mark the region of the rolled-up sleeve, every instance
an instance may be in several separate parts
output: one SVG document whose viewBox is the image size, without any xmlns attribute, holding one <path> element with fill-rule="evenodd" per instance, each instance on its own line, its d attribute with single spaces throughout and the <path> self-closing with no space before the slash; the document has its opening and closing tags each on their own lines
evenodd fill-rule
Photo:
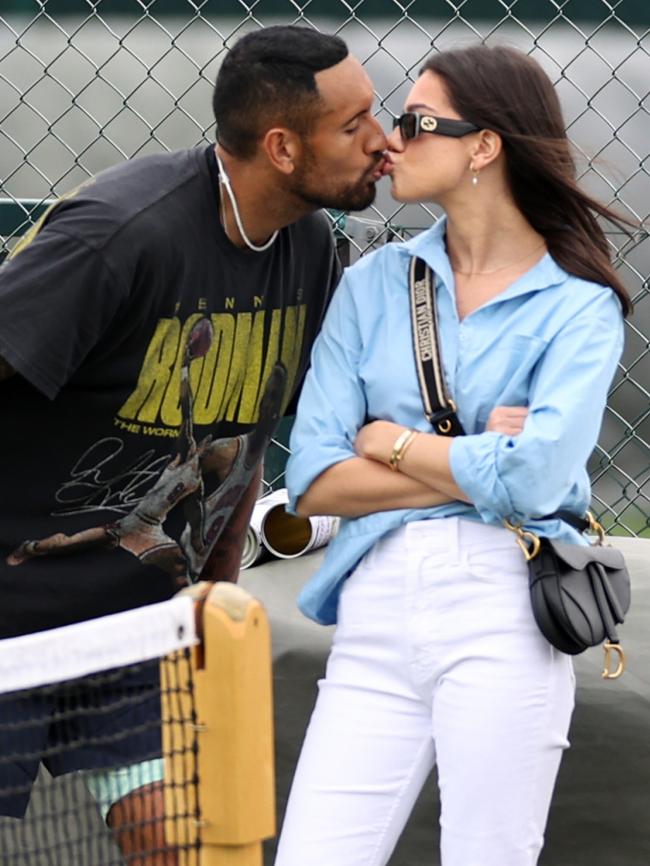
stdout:
<svg viewBox="0 0 650 866">
<path fill-rule="evenodd" d="M 353 444 L 358 430 L 364 422 L 366 414 L 366 400 L 358 371 L 362 346 L 355 304 L 345 275 L 335 293 L 312 351 L 310 368 L 304 382 L 290 439 L 291 455 L 287 464 L 286 479 L 289 496 L 288 511 L 294 511 L 297 500 L 326 468 L 355 456 Z"/>
<path fill-rule="evenodd" d="M 601 291 L 589 304 L 572 316 L 549 343 L 532 376 L 527 418 L 521 435 L 513 437 L 491 432 L 455 438 L 450 451 L 450 467 L 456 483 L 470 498 L 484 521 L 491 523 L 501 522 L 505 518 L 518 522 L 552 513 L 563 504 L 578 479 L 584 475 L 586 463 L 597 442 L 610 385 L 623 348 L 623 324 L 618 301 L 612 291 Z"/>
</svg>

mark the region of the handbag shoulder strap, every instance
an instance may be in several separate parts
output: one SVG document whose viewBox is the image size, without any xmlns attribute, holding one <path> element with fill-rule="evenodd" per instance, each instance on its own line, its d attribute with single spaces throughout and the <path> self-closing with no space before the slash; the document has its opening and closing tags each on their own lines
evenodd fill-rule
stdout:
<svg viewBox="0 0 650 866">
<path fill-rule="evenodd" d="M 451 436 L 464 435 L 464 430 L 456 414 L 456 405 L 448 393 L 440 354 L 438 325 L 432 269 L 422 259 L 413 256 L 409 265 L 409 282 L 412 331 L 416 365 L 425 414 L 429 422 L 440 435 Z"/>
<path fill-rule="evenodd" d="M 571 512 L 564 510 L 559 510 L 537 519 L 542 520 L 558 519 L 565 522 L 581 533 L 585 532 L 591 526 L 589 519 L 575 515 Z"/>
<path fill-rule="evenodd" d="M 409 265 L 410 309 L 416 366 L 426 417 L 440 435 L 451 436 L 465 435 L 464 430 L 456 414 L 456 407 L 447 390 L 441 358 L 433 275 L 431 268 L 422 259 L 413 256 Z M 537 519 L 544 520 L 557 519 L 562 520 L 581 533 L 590 527 L 590 521 L 565 510 L 559 510 Z"/>
</svg>

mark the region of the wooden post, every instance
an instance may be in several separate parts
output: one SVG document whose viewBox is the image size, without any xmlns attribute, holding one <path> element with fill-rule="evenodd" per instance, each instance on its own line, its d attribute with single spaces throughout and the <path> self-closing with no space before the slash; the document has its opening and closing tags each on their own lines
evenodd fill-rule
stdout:
<svg viewBox="0 0 650 866">
<path fill-rule="evenodd" d="M 232 583 L 217 583 L 206 586 L 200 584 L 192 590 L 195 597 L 205 597 L 200 620 L 203 641 L 193 651 L 192 675 L 197 724 L 192 728 L 190 689 L 179 688 L 177 672 L 183 669 L 171 660 L 163 664 L 163 745 L 166 764 L 165 772 L 166 832 L 169 843 L 188 846 L 200 838 L 200 866 L 262 866 L 262 840 L 275 834 L 271 653 L 269 623 L 262 605 L 243 589 Z M 191 818 L 198 813 L 190 792 L 188 802 L 181 802 L 183 792 L 197 789 L 183 783 L 191 772 L 191 762 L 185 752 L 198 732 L 198 793 L 200 817 L 198 824 Z M 193 862 L 189 854 L 179 858 L 179 866 L 189 866 Z M 185 708 L 178 702 L 187 696 Z"/>
</svg>

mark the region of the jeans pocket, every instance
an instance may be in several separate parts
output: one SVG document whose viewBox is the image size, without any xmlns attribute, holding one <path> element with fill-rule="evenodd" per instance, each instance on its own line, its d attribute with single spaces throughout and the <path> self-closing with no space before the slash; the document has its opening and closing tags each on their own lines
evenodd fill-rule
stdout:
<svg viewBox="0 0 650 866">
<path fill-rule="evenodd" d="M 516 544 L 511 546 L 487 547 L 473 549 L 467 553 L 466 560 L 468 571 L 479 580 L 485 582 L 515 586 L 527 586 L 528 578 L 526 562 Z"/>
</svg>

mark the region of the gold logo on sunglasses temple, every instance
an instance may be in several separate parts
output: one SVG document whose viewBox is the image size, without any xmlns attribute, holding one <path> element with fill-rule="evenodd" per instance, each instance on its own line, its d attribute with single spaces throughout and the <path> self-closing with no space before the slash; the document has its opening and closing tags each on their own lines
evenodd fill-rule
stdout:
<svg viewBox="0 0 650 866">
<path fill-rule="evenodd" d="M 431 116 L 421 116 L 419 125 L 422 130 L 428 132 L 432 132 L 436 130 L 438 123 L 435 117 Z"/>
<path fill-rule="evenodd" d="M 402 136 L 406 141 L 413 139 L 421 133 L 434 133 L 440 135 L 452 137 L 461 137 L 473 132 L 479 131 L 479 127 L 470 122 L 453 118 L 443 118 L 430 115 L 423 115 L 416 112 L 405 112 L 401 116 L 393 118 L 393 128 L 399 128 Z"/>
</svg>

